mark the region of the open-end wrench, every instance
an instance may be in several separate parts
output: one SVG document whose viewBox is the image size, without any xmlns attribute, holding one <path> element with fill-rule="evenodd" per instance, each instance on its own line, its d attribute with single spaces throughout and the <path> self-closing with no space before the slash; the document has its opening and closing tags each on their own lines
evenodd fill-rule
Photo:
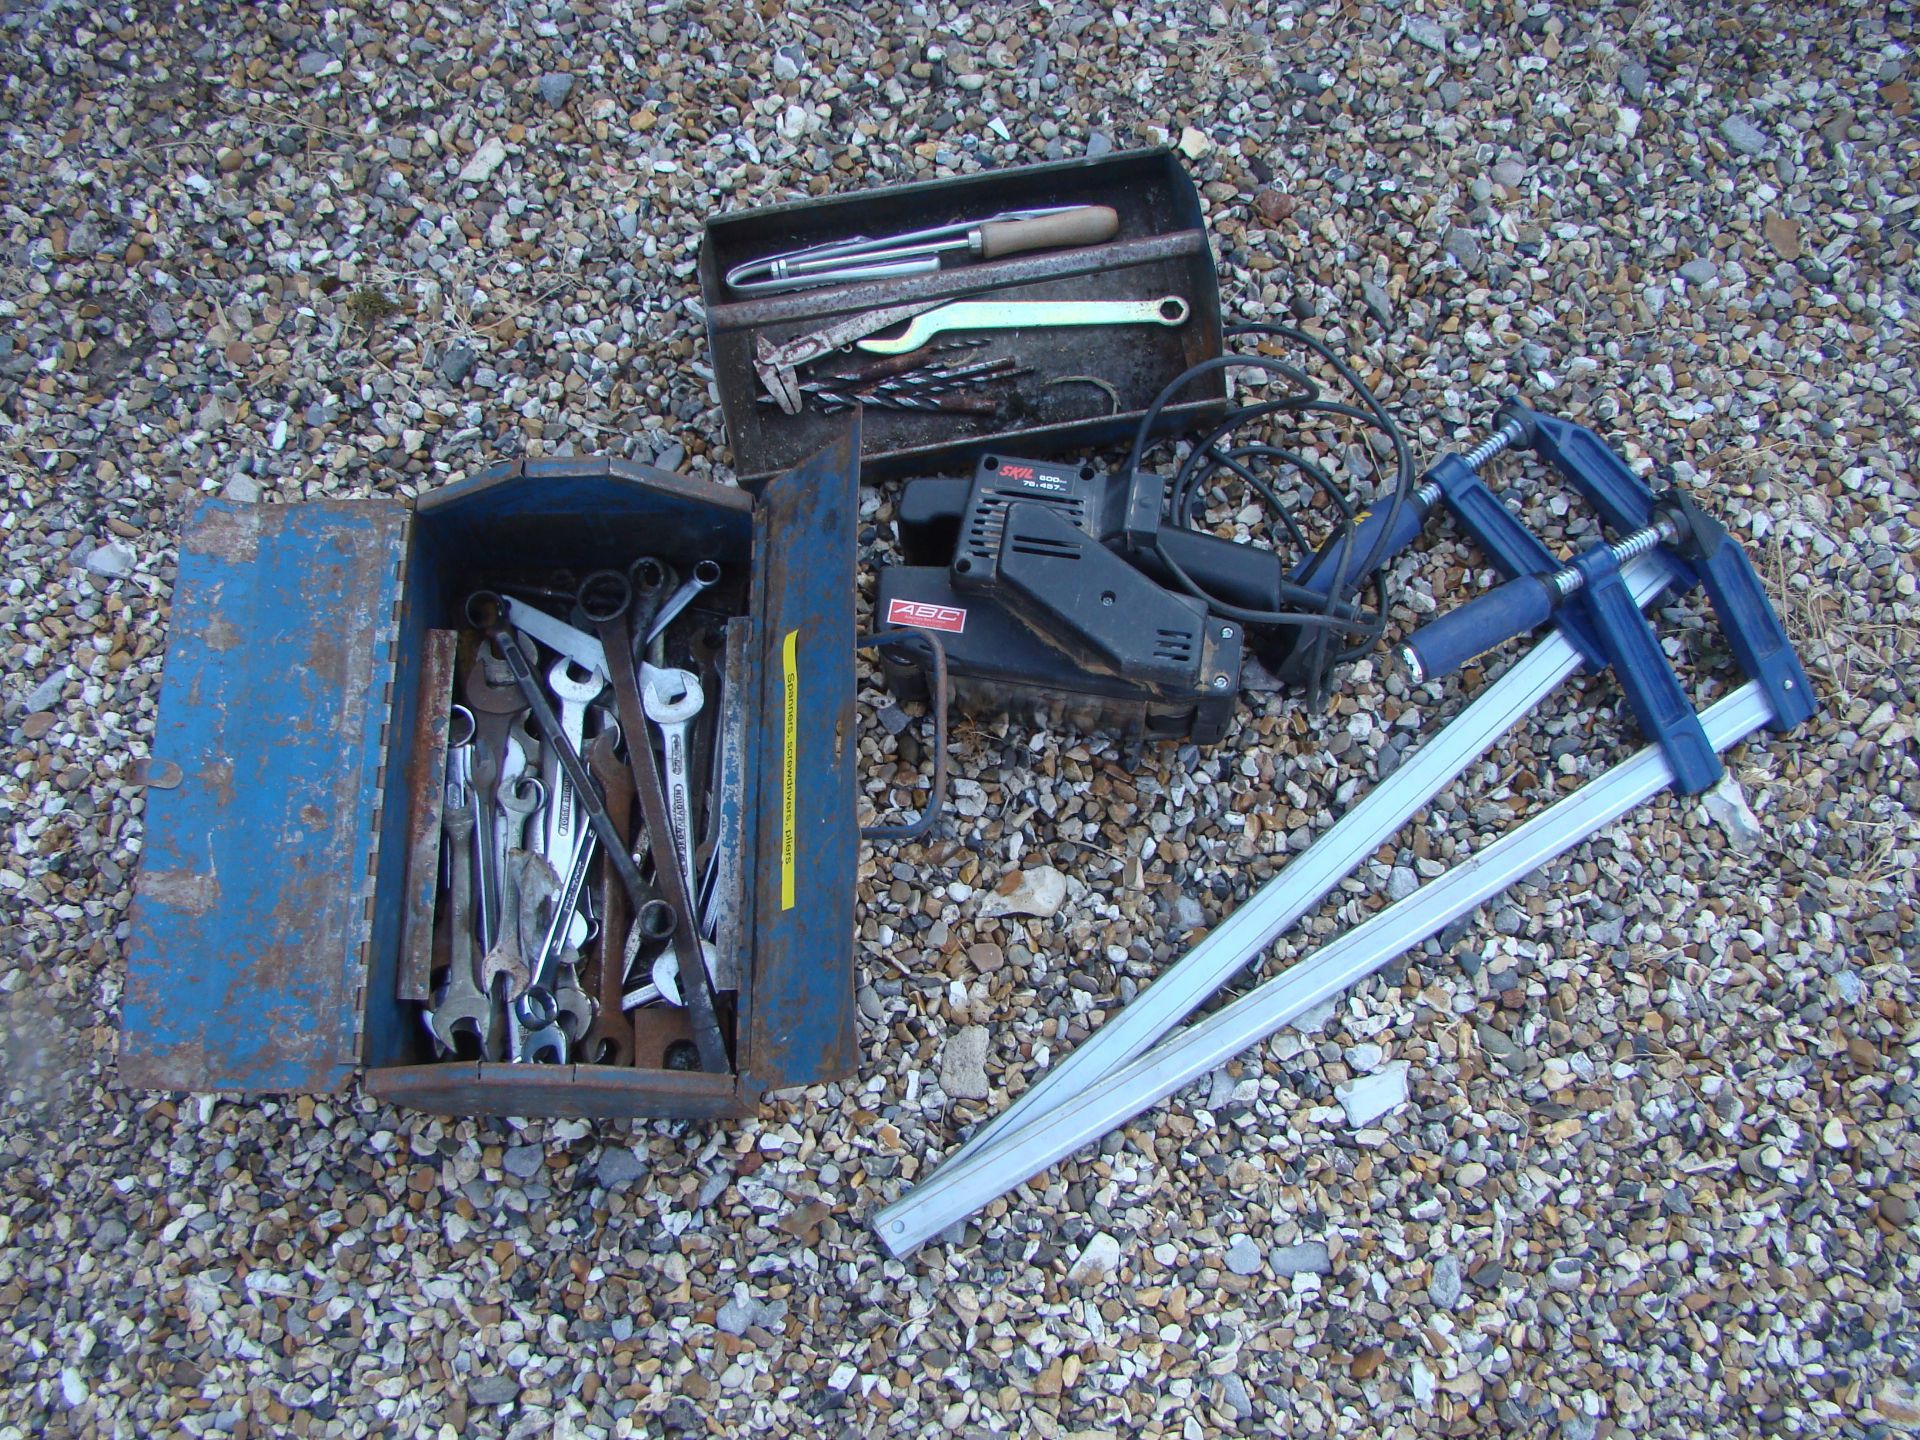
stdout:
<svg viewBox="0 0 1920 1440">
<path fill-rule="evenodd" d="M 426 1020 L 432 1033 L 447 1050 L 457 1052 L 460 1034 L 469 1033 L 476 1038 L 482 1054 L 493 1059 L 495 1032 L 493 1003 L 479 985 L 475 965 L 475 940 L 472 890 L 474 817 L 462 785 L 449 784 L 443 823 L 451 851 L 450 906 L 451 942 L 449 969 L 442 993 Z"/>
<path fill-rule="evenodd" d="M 604 645 L 599 638 L 524 601 L 518 601 L 510 596 L 500 596 L 499 601 L 505 611 L 511 615 L 516 629 L 526 632 L 582 670 L 593 672 L 610 683 L 612 676 Z M 631 629 L 634 620 L 649 613 L 643 608 L 643 592 L 634 591 L 633 607 L 629 614 L 630 632 L 644 649 L 645 635 Z M 655 667 L 635 661 L 642 679 Z M 604 572 L 610 581 L 623 578 L 616 572 Z"/>
<path fill-rule="evenodd" d="M 566 877 L 555 886 L 540 885 L 537 905 L 530 911 L 523 903 L 522 921 L 550 905 L 537 947 L 531 950 L 533 975 L 531 983 L 514 1008 L 523 1031 L 522 1058 L 538 1063 L 559 1063 L 539 1060 L 551 1050 L 551 1031 L 558 1029 L 561 1035 L 559 1060 L 564 1060 L 567 1041 L 583 1035 L 593 1019 L 591 999 L 580 990 L 571 970 L 579 953 L 568 943 L 567 934 L 592 864 L 597 837 L 591 833 L 583 842 Z"/>
<path fill-rule="evenodd" d="M 672 825 L 659 768 L 647 737 L 647 722 L 632 654 L 633 636 L 626 607 L 607 602 L 590 609 L 612 669 L 612 687 L 627 747 L 657 881 L 674 915 L 673 953 L 685 996 L 695 1046 L 702 1070 L 723 1074 L 732 1069 L 701 950 L 692 898 L 672 842 Z M 644 903 L 637 869 L 624 852 L 618 857 L 627 864 L 621 875 L 636 916 Z M 620 844 L 616 835 L 608 843 Z"/>
<path fill-rule="evenodd" d="M 526 700 L 545 742 L 556 751 L 562 770 L 578 794 L 589 824 L 612 856 L 630 903 L 638 906 L 646 898 L 644 881 L 607 814 L 598 790 L 576 748 L 569 741 L 516 636 L 504 620 L 499 596 L 482 590 L 469 598 L 467 610 L 469 620 L 486 635 L 509 662 L 515 683 Z M 715 1053 L 722 1067 L 726 1064 L 724 1047 Z M 663 800 L 661 822 L 663 834 L 666 826 Z M 634 717 L 644 727 L 644 715 Z M 703 1049 L 703 1064 L 711 1053 Z"/>
<path fill-rule="evenodd" d="M 641 693 L 646 716 L 661 733 L 665 763 L 666 794 L 673 839 L 689 896 L 697 893 L 693 851 L 691 783 L 688 755 L 688 728 L 704 705 L 704 693 L 696 676 L 690 671 L 649 668 L 641 682 Z M 647 743 L 643 734 L 639 743 Z"/>
<path fill-rule="evenodd" d="M 603 870 L 601 885 L 601 914 L 597 964 L 592 982 L 599 1001 L 594 1021 L 580 1041 L 580 1059 L 591 1064 L 631 1066 L 635 1052 L 631 1025 L 623 1020 L 621 1002 L 623 975 L 622 955 L 629 912 L 610 863 Z M 603 786 L 608 813 L 621 833 L 630 832 L 633 794 L 631 774 L 617 756 L 618 728 L 603 728 L 589 747 L 587 758 L 590 767 Z"/>
<path fill-rule="evenodd" d="M 482 815 L 492 813 L 503 771 L 501 758 L 518 716 L 526 712 L 526 703 L 515 686 L 496 684 L 487 671 L 484 645 L 474 658 L 463 679 L 463 696 L 475 719 L 476 759 L 472 770 Z M 496 882 L 482 898 L 482 939 L 488 944 L 496 937 L 500 923 L 499 886 Z M 485 872 L 496 879 L 502 874 L 503 856 L 495 847 L 495 829 L 490 823 L 478 837 Z"/>
<path fill-rule="evenodd" d="M 492 996 L 500 979 L 507 982 L 501 997 L 509 1003 L 523 994 L 531 982 L 531 963 L 521 942 L 520 889 L 530 861 L 545 862 L 521 848 L 526 818 L 539 809 L 544 800 L 544 786 L 537 777 L 523 775 L 510 782 L 499 797 L 503 812 L 502 853 L 506 861 L 502 887 L 501 923 L 493 945 L 481 962 L 481 986 Z"/>
<path fill-rule="evenodd" d="M 555 756 L 551 758 L 545 780 L 554 801 L 547 814 L 545 852 L 557 871 L 566 872 L 585 832 L 579 803 Z M 573 674 L 573 663 L 564 656 L 548 670 L 548 683 L 560 703 L 560 726 L 577 755 L 584 744 L 584 722 L 587 709 L 605 688 L 605 677 L 588 671 L 583 679 Z"/>
</svg>

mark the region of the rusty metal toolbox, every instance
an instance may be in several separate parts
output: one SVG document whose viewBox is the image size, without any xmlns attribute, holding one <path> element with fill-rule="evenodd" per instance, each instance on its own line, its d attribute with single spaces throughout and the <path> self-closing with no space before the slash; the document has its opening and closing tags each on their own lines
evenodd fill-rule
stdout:
<svg viewBox="0 0 1920 1440">
<path fill-rule="evenodd" d="M 824 444 L 844 418 L 809 404 L 796 416 L 770 405 L 754 369 L 756 339 L 785 342 L 855 313 L 932 298 L 991 295 L 998 300 L 1186 299 L 1191 314 L 1178 328 L 1131 327 L 1124 332 L 1063 328 L 994 333 L 969 358 L 987 361 L 1011 357 L 1034 369 L 996 415 L 865 409 L 862 468 L 868 479 L 970 466 L 988 448 L 1032 456 L 1131 439 L 1153 397 L 1188 367 L 1223 353 L 1216 267 L 1194 184 L 1171 151 L 1161 147 L 1100 158 L 1018 168 L 751 210 L 708 220 L 698 268 L 711 354 L 736 472 L 747 486 L 766 482 Z M 1110 206 L 1119 214 L 1119 233 L 1105 244 L 982 261 L 919 275 L 746 298 L 723 279 L 735 265 L 774 253 L 857 235 L 876 237 L 985 217 L 1004 210 L 1082 204 Z M 1225 379 L 1218 371 L 1198 379 L 1162 413 L 1161 432 L 1185 429 L 1225 406 Z M 1117 405 L 1097 385 L 1048 382 L 1089 375 L 1113 387 Z"/>
<path fill-rule="evenodd" d="M 362 1069 L 370 1095 L 445 1114 L 722 1117 L 749 1113 L 761 1091 L 843 1076 L 854 1070 L 854 578 L 858 429 L 845 424 L 831 445 L 757 496 L 619 460 L 552 459 L 495 468 L 418 499 L 254 505 L 203 499 L 185 525 L 158 724 L 152 742 L 144 846 L 133 905 L 120 1074 L 131 1087 L 255 1092 L 336 1090 Z M 409 832 L 441 777 L 416 733 L 428 704 L 427 631 L 458 624 L 466 596 L 490 564 L 594 570 L 643 554 L 685 565 L 711 558 L 737 581 L 729 607 L 747 618 L 744 790 L 741 980 L 732 1036 L 734 1073 L 435 1059 L 419 1006 L 395 1000 L 407 913 L 421 901 Z M 432 906 L 435 864 L 428 859 L 424 901 Z"/>
</svg>

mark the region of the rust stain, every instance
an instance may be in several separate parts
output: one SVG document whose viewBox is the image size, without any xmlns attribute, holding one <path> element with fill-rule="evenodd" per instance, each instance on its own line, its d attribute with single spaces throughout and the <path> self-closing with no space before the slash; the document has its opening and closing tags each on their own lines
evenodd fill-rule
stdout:
<svg viewBox="0 0 1920 1440">
<path fill-rule="evenodd" d="M 226 501 L 218 505 L 205 505 L 198 511 L 182 539 L 183 550 L 236 564 L 251 561 L 257 555 L 261 526 L 261 515 L 258 506 L 242 505 L 230 508 Z"/>
<path fill-rule="evenodd" d="M 224 808 L 233 804 L 236 794 L 233 784 L 233 767 L 230 761 L 223 759 L 210 759 L 198 773 L 199 781 L 220 807 Z"/>
<path fill-rule="evenodd" d="M 328 822 L 328 818 L 325 812 L 319 807 L 309 803 L 301 808 L 299 813 L 301 821 L 312 829 L 320 829 L 325 827 Z"/>
<path fill-rule="evenodd" d="M 213 650 L 223 652 L 239 648 L 244 642 L 244 634 L 223 615 L 216 615 L 209 622 L 202 637 L 207 647 Z"/>
<path fill-rule="evenodd" d="M 430 998 L 434 913 L 449 715 L 458 636 L 453 630 L 433 629 L 426 632 L 417 705 L 405 772 L 408 801 L 408 850 L 401 946 L 395 992 L 399 1000 L 424 1002 Z"/>
<path fill-rule="evenodd" d="M 139 894 L 145 901 L 189 914 L 204 915 L 213 910 L 220 900 L 220 887 L 216 874 L 184 870 L 144 870 L 138 877 Z"/>
</svg>

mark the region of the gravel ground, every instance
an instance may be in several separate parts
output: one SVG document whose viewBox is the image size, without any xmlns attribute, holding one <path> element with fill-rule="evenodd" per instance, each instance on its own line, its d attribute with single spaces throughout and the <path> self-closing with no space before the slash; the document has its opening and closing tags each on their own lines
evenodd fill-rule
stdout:
<svg viewBox="0 0 1920 1440">
<path fill-rule="evenodd" d="M 1919 1427 L 1914 785 L 1916 207 L 1912 11 L 1882 6 L 1367 6 L 932 6 L 859 18 L 828 7 L 480 3 L 90 7 L 42 0 L 5 11 L 0 463 L 5 476 L 5 1117 L 0 1119 L 0 1434 L 1220 1434 L 1880 1434 Z M 1127 747 L 979 721 L 956 731 L 958 818 L 937 843 L 862 858 L 860 1079 L 777 1097 L 737 1128 L 436 1120 L 345 1097 L 251 1101 L 126 1093 L 113 1080 L 125 915 L 143 804 L 125 777 L 153 724 L 178 519 L 193 491 L 278 501 L 421 490 L 511 455 L 612 452 L 728 477 L 694 292 L 699 225 L 711 210 L 1163 140 L 1179 145 L 1203 188 L 1231 313 L 1314 318 L 1374 373 L 1425 457 L 1476 431 L 1506 388 L 1594 425 L 1696 487 L 1753 547 L 1816 674 L 1826 709 L 1798 735 L 1742 748 L 1731 765 L 1752 815 L 1664 798 L 1350 996 L 903 1264 L 883 1257 L 866 1219 L 1267 878 L 1475 686 L 1414 695 L 1383 661 L 1356 666 L 1330 714 L 1259 696 L 1220 748 Z M 1304 950 L 1632 748 L 1612 687 L 1572 688 L 1435 804 L 1295 937 Z M 1444 523 L 1400 571 L 1399 629 L 1487 578 Z M 1667 622 L 1703 700 L 1726 687 L 1723 647 L 1697 607 Z M 1556 545 L 1592 537 L 1529 463 L 1499 472 Z M 989 893 L 1045 865 L 1067 877 L 1057 914 L 983 918 Z M 1406 1100 L 1352 1124 L 1336 1087 L 1371 1073 Z M 895 739 L 872 725 L 875 805 L 906 799 Z M 887 553 L 887 495 L 873 494 L 868 553 Z"/>
</svg>

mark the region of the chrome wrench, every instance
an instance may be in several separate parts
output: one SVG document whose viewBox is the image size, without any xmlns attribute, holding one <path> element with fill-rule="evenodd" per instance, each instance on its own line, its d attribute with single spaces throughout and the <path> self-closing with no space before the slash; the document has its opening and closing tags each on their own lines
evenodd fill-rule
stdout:
<svg viewBox="0 0 1920 1440">
<path fill-rule="evenodd" d="M 673 953 L 677 973 L 684 983 L 688 1015 L 701 1070 L 725 1074 L 733 1068 L 720 1027 L 715 997 L 701 950 L 693 904 L 679 859 L 673 852 L 670 817 L 658 764 L 646 736 L 647 719 L 632 657 L 633 629 L 629 623 L 629 604 L 612 604 L 617 595 L 593 607 L 595 622 L 612 668 L 611 683 L 623 731 L 628 737 L 627 751 L 658 883 L 673 914 Z M 621 875 L 637 917 L 645 901 L 631 857 L 622 851 L 617 858 L 626 865 Z M 610 822 L 603 829 L 611 847 L 622 843 Z"/>
<path fill-rule="evenodd" d="M 722 573 L 719 565 L 711 560 L 703 560 L 696 563 L 691 574 L 662 605 L 652 623 L 645 632 L 645 639 L 649 643 L 661 636 L 672 621 L 703 591 L 718 583 Z"/>
<path fill-rule="evenodd" d="M 474 817 L 463 785 L 449 782 L 443 822 L 451 853 L 450 902 L 451 946 L 448 973 L 441 996 L 427 1019 L 432 1034 L 447 1050 L 458 1052 L 457 1038 L 471 1027 L 483 1054 L 492 1059 L 495 1034 L 493 1005 L 489 996 L 479 987 L 475 965 L 475 939 L 472 890 Z"/>
<path fill-rule="evenodd" d="M 1187 301 L 1178 296 L 1143 301 L 1081 300 L 1027 301 L 986 299 L 957 301 L 913 316 L 901 336 L 856 339 L 856 348 L 873 354 L 892 355 L 915 351 L 939 334 L 962 330 L 994 330 L 1144 324 L 1177 327 L 1185 323 L 1191 311 Z"/>
<path fill-rule="evenodd" d="M 646 717 L 660 732 L 664 750 L 666 793 L 673 840 L 689 897 L 697 892 L 694 864 L 691 797 L 688 752 L 688 728 L 704 705 L 704 693 L 696 676 L 690 671 L 648 668 L 640 683 Z"/>
<path fill-rule="evenodd" d="M 561 765 L 557 755 L 550 758 L 550 772 L 544 777 L 554 802 L 547 815 L 545 853 L 558 872 L 566 873 L 585 832 L 575 788 L 561 772 Z M 584 722 L 587 709 L 606 686 L 604 676 L 590 672 L 585 680 L 576 679 L 572 673 L 573 662 L 564 656 L 548 670 L 548 684 L 560 703 L 559 719 L 562 732 L 577 756 L 584 744 Z"/>
</svg>

